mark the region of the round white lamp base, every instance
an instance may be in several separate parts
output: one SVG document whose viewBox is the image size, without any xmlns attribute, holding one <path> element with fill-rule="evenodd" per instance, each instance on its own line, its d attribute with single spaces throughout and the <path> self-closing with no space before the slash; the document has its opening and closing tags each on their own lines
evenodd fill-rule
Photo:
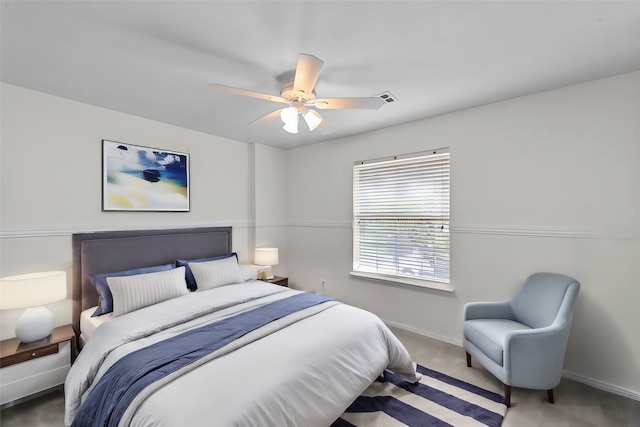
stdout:
<svg viewBox="0 0 640 427">
<path fill-rule="evenodd" d="M 30 343 L 41 340 L 51 335 L 55 324 L 55 317 L 50 310 L 43 306 L 32 308 L 28 308 L 19 318 L 16 325 L 16 336 L 22 343 Z"/>
</svg>

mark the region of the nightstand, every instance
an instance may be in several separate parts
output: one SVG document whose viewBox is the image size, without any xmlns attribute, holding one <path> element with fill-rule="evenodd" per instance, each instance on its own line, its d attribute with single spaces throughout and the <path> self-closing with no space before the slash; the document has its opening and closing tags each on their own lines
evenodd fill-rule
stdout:
<svg viewBox="0 0 640 427">
<path fill-rule="evenodd" d="M 275 276 L 273 279 L 267 279 L 263 281 L 286 287 L 288 287 L 288 278 L 286 277 Z"/>
<path fill-rule="evenodd" d="M 76 335 L 71 325 L 56 327 L 48 338 L 34 343 L 26 344 L 22 343 L 16 338 L 0 341 L 0 376 L 2 380 L 0 387 L 0 404 L 8 403 L 63 384 L 67 374 L 77 354 L 76 341 Z"/>
</svg>

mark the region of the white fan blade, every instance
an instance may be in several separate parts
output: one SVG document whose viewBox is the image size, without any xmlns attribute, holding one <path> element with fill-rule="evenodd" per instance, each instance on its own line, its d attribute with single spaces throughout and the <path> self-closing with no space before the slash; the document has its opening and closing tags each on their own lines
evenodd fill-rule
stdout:
<svg viewBox="0 0 640 427">
<path fill-rule="evenodd" d="M 294 93 L 297 93 L 301 91 L 309 94 L 313 92 L 316 83 L 321 69 L 323 65 L 323 61 L 312 55 L 304 54 L 300 54 L 298 60 L 295 73 L 293 89 Z"/>
<path fill-rule="evenodd" d="M 245 96 L 266 100 L 286 104 L 290 103 L 283 98 L 279 96 L 266 94 L 237 88 L 218 84 L 210 83 L 206 86 L 213 89 L 235 94 Z"/>
<path fill-rule="evenodd" d="M 322 109 L 378 109 L 386 103 L 381 97 L 354 97 L 352 98 L 329 98 L 317 99 L 314 103 L 315 107 Z"/>
<path fill-rule="evenodd" d="M 280 117 L 281 111 L 284 109 L 279 109 L 262 117 L 250 123 L 250 125 L 253 125 L 261 123 L 278 118 Z"/>
</svg>

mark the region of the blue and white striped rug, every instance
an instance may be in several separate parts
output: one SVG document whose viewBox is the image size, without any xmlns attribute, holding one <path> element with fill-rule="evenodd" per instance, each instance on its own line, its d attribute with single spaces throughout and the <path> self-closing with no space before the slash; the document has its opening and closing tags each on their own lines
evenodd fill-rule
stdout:
<svg viewBox="0 0 640 427">
<path fill-rule="evenodd" d="M 415 384 L 406 383 L 391 373 L 385 372 L 385 382 L 375 381 L 345 412 L 341 417 L 333 423 L 331 427 L 375 427 L 410 426 L 414 427 L 433 426 L 465 426 L 500 427 L 507 409 L 502 396 L 465 382 L 419 365 L 418 370 L 423 376 L 419 383 Z"/>
</svg>

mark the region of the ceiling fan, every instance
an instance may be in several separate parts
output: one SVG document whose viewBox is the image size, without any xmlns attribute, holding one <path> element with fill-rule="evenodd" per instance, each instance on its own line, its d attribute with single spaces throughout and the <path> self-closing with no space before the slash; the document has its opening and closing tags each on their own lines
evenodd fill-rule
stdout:
<svg viewBox="0 0 640 427">
<path fill-rule="evenodd" d="M 314 88 L 324 62 L 313 55 L 305 54 L 300 54 L 297 63 L 292 83 L 282 89 L 279 96 L 261 93 L 213 83 L 208 84 L 208 87 L 230 93 L 271 101 L 282 104 L 288 105 L 265 116 L 253 122 L 252 124 L 275 118 L 280 116 L 284 124 L 283 129 L 290 133 L 298 133 L 298 122 L 301 115 L 311 132 L 325 121 L 315 109 L 378 109 L 387 102 L 380 96 L 366 97 L 330 98 L 317 98 Z"/>
</svg>

